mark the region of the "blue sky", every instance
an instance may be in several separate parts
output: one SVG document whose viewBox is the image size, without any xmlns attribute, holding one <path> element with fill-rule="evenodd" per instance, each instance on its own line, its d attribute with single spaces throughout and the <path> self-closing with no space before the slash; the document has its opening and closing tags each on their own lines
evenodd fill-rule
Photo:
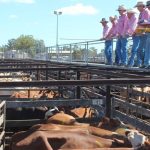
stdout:
<svg viewBox="0 0 150 150">
<path fill-rule="evenodd" d="M 102 17 L 106 17 L 107 18 L 111 15 L 118 15 L 118 12 L 116 10 L 120 4 L 124 4 L 128 8 L 132 8 L 136 4 L 137 0 L 0 0 L 0 16 L 1 20 L 0 27 L 0 45 L 6 44 L 9 39 L 16 38 L 22 34 L 29 35 L 33 35 L 37 39 L 44 39 L 46 46 L 50 46 L 55 45 L 56 41 L 56 15 L 52 14 L 54 10 L 61 10 L 62 14 L 59 18 L 59 44 L 76 42 L 72 40 L 68 41 L 63 39 L 98 39 L 101 37 L 102 29 L 99 22 Z"/>
</svg>

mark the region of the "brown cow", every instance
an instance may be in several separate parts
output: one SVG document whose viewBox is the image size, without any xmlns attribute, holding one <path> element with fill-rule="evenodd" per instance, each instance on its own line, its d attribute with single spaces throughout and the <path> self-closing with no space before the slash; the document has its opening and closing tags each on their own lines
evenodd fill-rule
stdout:
<svg viewBox="0 0 150 150">
<path fill-rule="evenodd" d="M 63 113 L 67 114 L 76 118 L 90 118 L 95 117 L 99 115 L 96 109 L 89 107 L 84 107 L 74 108 L 65 107 L 61 108 L 58 108 L 63 111 L 60 112 Z M 53 116 L 54 114 L 59 112 L 59 111 L 57 107 L 53 108 L 55 109 L 51 109 L 46 112 L 45 116 L 46 120 L 47 118 Z"/>
<path fill-rule="evenodd" d="M 104 129 L 116 132 L 119 134 L 125 135 L 126 129 L 131 129 L 130 125 L 125 124 L 122 122 L 117 118 L 113 118 L 103 117 L 99 124 L 98 123 L 98 128 Z"/>
<path fill-rule="evenodd" d="M 72 109 L 66 112 L 67 111 L 64 111 L 68 114 L 69 114 L 74 117 L 79 118 L 91 118 L 96 116 L 97 114 L 98 116 L 98 112 L 94 109 L 90 107 L 81 107 L 73 109 Z"/>
<path fill-rule="evenodd" d="M 141 143 L 139 142 L 142 136 L 143 137 L 145 136 L 140 134 L 136 131 L 136 132 L 134 139 L 132 135 L 129 131 L 126 133 L 127 137 L 118 134 L 107 130 L 94 127 L 90 126 L 87 124 L 81 124 L 76 122 L 74 117 L 68 115 L 63 113 L 59 113 L 48 119 L 48 120 L 47 124 L 42 124 L 36 125 L 29 129 L 29 131 L 16 133 L 12 138 L 12 145 L 11 150 L 32 150 L 36 149 L 41 150 L 52 150 L 63 149 L 61 150 L 70 149 L 86 149 L 105 148 L 116 147 L 114 148 L 123 147 L 131 147 L 131 142 L 133 146 L 133 147 L 137 144 L 141 144 L 139 148 L 149 148 L 150 145 L 149 142 L 143 139 Z M 60 125 L 59 123 L 64 124 L 66 125 Z M 54 124 L 54 123 L 58 123 L 59 124 Z M 135 131 L 130 130 L 132 131 L 131 133 Z"/>
<path fill-rule="evenodd" d="M 97 148 L 124 147 L 129 147 L 124 143 L 119 143 L 114 140 L 108 139 L 106 139 L 92 135 L 79 131 L 78 130 L 74 132 L 60 131 L 56 131 L 50 130 L 52 131 L 32 131 L 34 132 L 29 131 L 25 132 L 21 132 L 16 134 L 12 137 L 12 141 L 11 150 L 49 150 L 68 149 L 82 149 Z"/>
<path fill-rule="evenodd" d="M 33 128 L 40 130 L 52 130 L 50 129 L 56 130 L 60 130 L 60 131 L 64 129 L 66 130 L 64 131 L 69 130 L 70 132 L 70 129 L 82 129 L 86 130 L 91 134 L 101 137 L 110 139 L 114 138 L 121 139 L 125 140 L 123 136 L 119 135 L 115 132 L 113 132 L 103 129 L 98 128 L 91 126 L 88 124 L 78 123 L 75 119 L 75 118 L 69 115 L 62 113 L 58 113 L 48 119 L 46 123 L 48 124 L 36 125 L 31 128 L 35 129 Z M 59 125 L 54 125 L 57 124 Z"/>
</svg>

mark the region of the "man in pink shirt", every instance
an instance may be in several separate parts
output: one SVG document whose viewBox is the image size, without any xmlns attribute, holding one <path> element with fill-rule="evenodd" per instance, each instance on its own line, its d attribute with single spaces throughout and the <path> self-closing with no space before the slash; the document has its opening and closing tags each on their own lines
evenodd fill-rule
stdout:
<svg viewBox="0 0 150 150">
<path fill-rule="evenodd" d="M 110 30 L 107 36 L 107 38 L 115 38 L 117 35 L 117 22 L 118 24 L 117 20 L 117 16 L 110 16 L 109 19 L 112 25 Z"/>
<path fill-rule="evenodd" d="M 147 34 L 147 37 L 145 49 L 144 63 L 144 67 L 147 69 L 150 69 L 150 32 L 145 34 Z M 147 9 L 150 11 L 150 0 L 148 0 L 146 4 Z M 149 18 L 148 23 L 150 26 L 150 20 Z"/>
<path fill-rule="evenodd" d="M 102 24 L 103 28 L 103 38 L 101 39 L 105 39 L 105 55 L 107 62 L 106 64 L 108 65 L 112 65 L 112 40 L 107 39 L 108 34 L 110 29 L 109 30 L 108 21 L 107 22 L 105 18 L 101 18 L 103 19 L 99 22 Z"/>
<path fill-rule="evenodd" d="M 135 35 L 135 31 L 138 25 L 137 22 L 138 24 L 138 19 L 135 14 L 136 14 L 135 10 L 133 9 L 129 9 L 127 12 L 128 20 L 127 29 L 127 33 L 126 33 L 128 36 L 132 36 L 133 43 L 131 53 L 130 59 L 129 57 L 128 67 L 130 67 L 134 66 L 134 60 L 137 53 L 137 48 L 138 50 L 140 39 L 139 41 L 139 36 Z"/>
<path fill-rule="evenodd" d="M 118 57 L 118 65 L 125 66 L 127 65 L 128 58 L 127 47 L 127 43 L 128 43 L 127 39 L 126 34 L 128 19 L 126 12 L 126 7 L 125 9 L 124 5 L 120 5 L 122 6 L 119 6 L 117 11 L 118 11 L 120 15 L 118 21 L 117 29 L 118 39 L 116 45 L 116 50 Z"/>
<path fill-rule="evenodd" d="M 144 34 L 140 36 L 139 35 L 140 41 L 140 42 L 137 52 L 137 66 L 140 67 L 145 67 L 143 66 L 144 60 L 145 47 L 146 43 L 147 36 L 148 35 Z M 148 21 L 150 18 L 150 12 L 147 8 L 146 10 L 146 4 L 145 6 L 144 2 L 140 1 L 139 3 L 138 1 L 135 7 L 137 7 L 138 11 L 140 12 L 139 17 L 138 23 L 139 25 L 144 22 L 148 22 Z"/>
<path fill-rule="evenodd" d="M 110 16 L 109 19 L 112 25 L 112 26 L 107 36 L 107 39 L 112 39 L 113 42 L 113 38 L 116 38 L 117 36 L 117 27 L 118 21 L 117 20 L 117 16 Z M 118 56 L 116 50 L 115 51 L 115 64 L 116 64 L 120 63 L 118 61 Z"/>
</svg>

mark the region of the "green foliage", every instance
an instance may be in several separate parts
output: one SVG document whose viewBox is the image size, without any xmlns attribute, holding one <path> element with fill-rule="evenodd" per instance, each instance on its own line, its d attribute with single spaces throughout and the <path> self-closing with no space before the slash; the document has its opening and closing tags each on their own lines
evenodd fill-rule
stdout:
<svg viewBox="0 0 150 150">
<path fill-rule="evenodd" d="M 22 50 L 29 49 L 34 46 L 34 44 L 35 40 L 34 40 L 33 36 L 27 35 L 21 35 L 20 37 L 16 39 L 16 48 Z"/>
<path fill-rule="evenodd" d="M 39 40 L 33 39 L 35 38 L 31 35 L 22 35 L 20 36 L 16 39 L 11 39 L 7 41 L 9 42 L 5 45 L 0 47 L 0 51 L 13 50 L 13 49 L 22 51 L 23 52 L 29 53 L 29 54 L 31 57 L 35 55 L 35 54 L 40 52 L 44 52 L 45 48 L 45 44 L 43 40 Z"/>
<path fill-rule="evenodd" d="M 7 48 L 8 49 L 16 49 L 16 39 L 10 39 L 9 41 L 8 39 Z"/>
<path fill-rule="evenodd" d="M 76 45 L 73 47 L 73 55 L 72 53 L 73 59 L 83 59 L 86 55 L 87 51 L 88 53 L 88 57 L 96 57 L 97 55 L 97 49 L 94 47 L 90 47 L 88 50 L 88 52 L 85 48 L 81 48 Z"/>
</svg>

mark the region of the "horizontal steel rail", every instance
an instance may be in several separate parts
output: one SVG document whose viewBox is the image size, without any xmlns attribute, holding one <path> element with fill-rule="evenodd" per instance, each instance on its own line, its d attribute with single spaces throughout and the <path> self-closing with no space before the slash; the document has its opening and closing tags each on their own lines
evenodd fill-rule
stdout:
<svg viewBox="0 0 150 150">
<path fill-rule="evenodd" d="M 143 121 L 143 120 L 133 117 L 135 116 L 130 116 L 119 111 L 115 110 L 113 110 L 113 117 L 119 117 L 121 121 L 125 122 L 132 125 L 137 128 L 143 131 L 150 133 L 150 124 L 146 122 Z"/>
<path fill-rule="evenodd" d="M 41 81 L 32 81 L 12 82 L 0 82 L 0 87 L 31 87 L 43 87 L 60 86 L 84 86 L 105 85 L 115 85 L 113 84 L 120 85 L 124 84 L 122 85 L 132 84 L 139 85 L 150 84 L 150 78 L 140 78 L 136 79 L 128 78 L 117 78 L 113 79 L 104 79 L 88 80 L 59 80 L 45 81 L 47 80 Z"/>
<path fill-rule="evenodd" d="M 0 68 L 0 72 L 10 72 L 25 71 L 59 71 L 72 70 L 76 70 L 76 68 L 62 67 L 45 67 L 41 68 L 35 67 L 31 67 L 29 68 Z"/>
<path fill-rule="evenodd" d="M 62 99 L 64 100 L 44 100 L 28 101 L 6 101 L 6 108 L 13 108 L 22 107 L 26 108 L 33 107 L 39 107 L 46 106 L 50 107 L 57 106 L 83 106 L 96 105 L 100 105 L 104 104 L 104 100 L 102 99 L 89 99 L 91 100 L 73 99 L 68 100 Z"/>
<path fill-rule="evenodd" d="M 131 110 L 136 112 L 138 114 L 143 115 L 147 117 L 150 117 L 150 110 L 137 105 L 127 102 L 117 98 L 114 98 L 112 99 L 114 104 L 116 105 L 116 104 L 120 106 L 121 107 L 126 109 L 127 108 L 131 109 Z"/>
<path fill-rule="evenodd" d="M 128 92 L 128 94 L 132 94 L 132 96 L 141 96 L 150 97 L 150 93 L 148 93 L 140 91 L 135 90 L 130 88 L 128 89 L 123 87 L 115 86 L 111 86 L 111 88 L 119 90 L 123 90 Z M 142 89 L 142 88 L 141 87 L 141 89 Z"/>
</svg>

